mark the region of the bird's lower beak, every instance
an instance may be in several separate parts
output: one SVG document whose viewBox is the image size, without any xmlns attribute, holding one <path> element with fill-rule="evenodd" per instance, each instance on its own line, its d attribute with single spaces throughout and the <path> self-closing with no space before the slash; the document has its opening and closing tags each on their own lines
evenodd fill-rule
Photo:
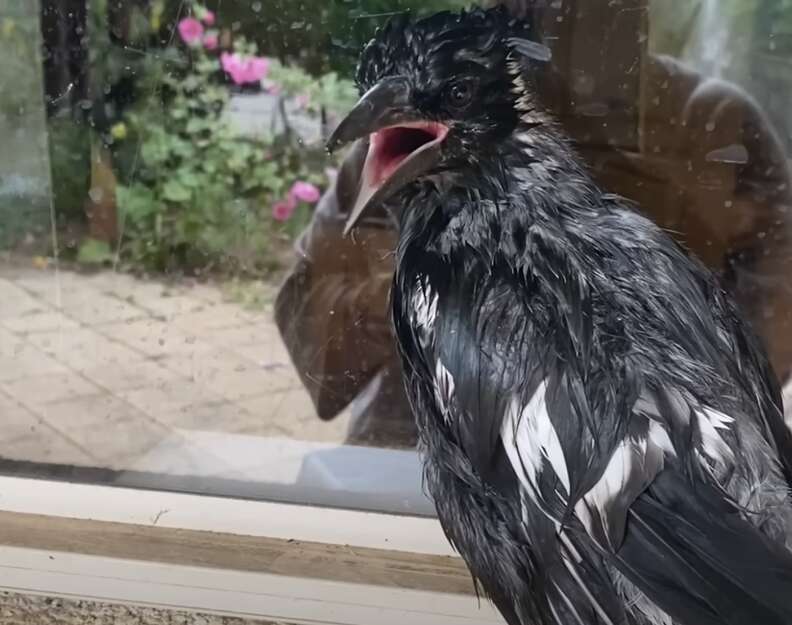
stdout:
<svg viewBox="0 0 792 625">
<path fill-rule="evenodd" d="M 422 119 L 410 104 L 410 89 L 406 79 L 399 77 L 391 77 L 383 80 L 367 92 L 335 130 L 328 141 L 328 149 L 332 150 L 341 145 L 369 135 L 369 145 L 356 197 L 345 227 L 345 235 L 353 228 L 368 208 L 376 206 L 405 185 L 429 170 L 439 162 L 443 141 L 448 131 L 446 125 Z"/>
</svg>

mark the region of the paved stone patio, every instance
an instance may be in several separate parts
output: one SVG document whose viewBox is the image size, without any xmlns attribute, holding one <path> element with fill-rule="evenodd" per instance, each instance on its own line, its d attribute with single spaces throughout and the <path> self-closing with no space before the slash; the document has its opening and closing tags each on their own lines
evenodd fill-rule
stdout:
<svg viewBox="0 0 792 625">
<path fill-rule="evenodd" d="M 328 423 L 319 420 L 292 367 L 272 319 L 271 306 L 264 305 L 262 312 L 253 312 L 225 298 L 220 287 L 204 285 L 171 286 L 110 271 L 89 275 L 61 270 L 0 266 L 0 457 L 124 470 L 165 440 L 172 442 L 175 433 L 194 430 L 266 437 L 285 437 L 314 442 L 341 442 L 347 426 L 345 417 Z"/>
<path fill-rule="evenodd" d="M 255 312 L 229 300 L 219 286 L 182 284 L 177 286 L 108 271 L 88 275 L 71 271 L 0 265 L 0 457 L 58 464 L 198 476 L 244 479 L 260 475 L 274 482 L 291 483 L 297 479 L 302 453 L 342 442 L 349 421 L 344 415 L 331 422 L 320 421 L 292 366 L 273 321 L 271 305 L 265 304 Z M 787 419 L 792 405 L 792 385 L 786 385 Z M 266 288 L 264 300 L 275 298 L 275 287 Z"/>
</svg>

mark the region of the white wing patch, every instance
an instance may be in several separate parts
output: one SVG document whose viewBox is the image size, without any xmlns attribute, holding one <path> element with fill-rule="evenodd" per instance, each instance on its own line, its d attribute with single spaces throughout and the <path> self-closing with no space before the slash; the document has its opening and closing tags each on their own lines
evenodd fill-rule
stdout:
<svg viewBox="0 0 792 625">
<path fill-rule="evenodd" d="M 648 419 L 648 429 L 643 436 L 628 436 L 619 443 L 611 456 L 605 470 L 598 481 L 575 505 L 575 513 L 593 539 L 598 540 L 604 535 L 609 547 L 615 548 L 623 533 L 626 513 L 625 504 L 629 505 L 652 482 L 663 467 L 665 455 L 672 456 L 676 455 L 670 437 L 662 424 Z M 634 419 L 646 418 L 635 415 Z"/>
<path fill-rule="evenodd" d="M 575 504 L 575 512 L 590 535 L 595 538 L 595 520 L 592 510 L 596 510 L 601 520 L 606 537 L 608 534 L 608 518 L 605 510 L 608 504 L 619 495 L 627 481 L 629 475 L 635 470 L 636 452 L 631 441 L 623 440 L 617 447 L 599 481 Z"/>
<path fill-rule="evenodd" d="M 675 457 L 676 453 L 669 435 L 665 427 L 656 421 L 650 420 L 648 435 L 649 441 L 670 457 Z"/>
<path fill-rule="evenodd" d="M 662 453 L 651 453 L 658 449 L 648 436 L 644 438 L 627 438 L 619 443 L 612 455 L 600 479 L 575 505 L 575 512 L 592 538 L 599 541 L 599 536 L 604 535 L 609 543 L 614 535 L 618 537 L 623 528 L 610 527 L 612 520 L 609 508 L 627 493 L 633 499 L 652 481 L 663 465 Z M 596 520 L 601 524 L 602 533 L 597 533 Z M 620 516 L 623 512 L 619 510 L 615 513 Z M 609 544 L 612 549 L 617 545 Z M 620 517 L 618 521 L 624 522 Z"/>
<path fill-rule="evenodd" d="M 509 404 L 501 429 L 501 435 L 505 450 L 512 466 L 524 487 L 534 496 L 539 497 L 538 486 L 538 476 L 545 460 L 549 463 L 568 494 L 570 485 L 567 466 L 562 447 L 556 431 L 548 415 L 545 401 L 546 383 L 542 381 L 527 404 L 521 408 L 519 397 L 515 396 Z"/>
<path fill-rule="evenodd" d="M 437 314 L 437 309 L 439 296 L 433 289 L 427 278 L 419 276 L 416 282 L 415 288 L 412 299 L 414 322 L 419 328 L 426 332 L 431 330 Z"/>
<path fill-rule="evenodd" d="M 721 431 L 729 429 L 730 425 L 734 422 L 734 418 L 711 408 L 704 407 L 700 410 L 695 411 L 699 429 L 701 434 L 703 451 L 712 461 L 725 465 L 734 461 L 734 456 L 732 451 L 721 435 Z"/>
<path fill-rule="evenodd" d="M 701 434 L 703 455 L 717 462 L 733 460 L 733 454 L 722 434 L 735 422 L 732 417 L 708 407 L 690 409 L 692 402 L 678 393 L 681 405 L 674 405 L 676 422 L 665 424 L 668 415 L 661 412 L 655 399 L 649 392 L 643 392 L 633 408 L 631 427 L 644 424 L 646 428 L 630 427 L 631 431 L 616 447 L 598 481 L 574 505 L 574 512 L 592 539 L 605 549 L 616 549 L 623 534 L 629 506 L 651 483 L 663 468 L 666 459 L 678 456 L 667 427 L 692 428 L 691 420 L 697 420 Z M 570 493 L 569 475 L 562 445 L 548 413 L 546 403 L 547 383 L 543 381 L 525 406 L 521 405 L 519 397 L 514 396 L 506 409 L 501 430 L 501 438 L 511 466 L 522 485 L 520 500 L 523 522 L 528 523 L 531 503 L 548 515 L 544 494 L 539 491 L 539 477 L 546 461 L 566 489 L 566 494 L 558 493 L 562 498 Z M 630 611 L 653 625 L 671 625 L 672 618 L 619 575 L 615 581 L 618 590 Z M 612 623 L 595 594 L 590 591 L 578 570 L 580 558 L 559 519 L 554 519 L 562 553 L 563 561 L 570 575 L 579 586 L 604 623 Z M 558 588 L 560 597 L 579 624 L 583 624 L 569 600 Z M 558 619 L 557 607 L 551 605 L 554 615 Z"/>
<path fill-rule="evenodd" d="M 597 482 L 579 500 L 572 502 L 575 514 L 582 523 L 591 537 L 604 548 L 617 548 L 623 536 L 627 512 L 633 501 L 648 487 L 663 468 L 666 459 L 678 456 L 667 427 L 693 427 L 685 415 L 696 421 L 701 435 L 702 463 L 708 460 L 724 466 L 734 461 L 734 454 L 723 435 L 735 422 L 732 417 L 710 407 L 690 408 L 691 401 L 680 396 L 682 404 L 674 407 L 676 423 L 666 424 L 656 401 L 650 394 L 643 392 L 632 411 L 630 433 L 617 444 Z M 540 491 L 540 476 L 546 461 L 566 491 L 555 493 L 563 500 L 570 495 L 570 482 L 564 449 L 547 410 L 546 401 L 547 383 L 543 380 L 525 406 L 521 405 L 519 396 L 513 397 L 506 410 L 501 429 L 501 438 L 510 463 L 531 502 L 547 514 L 546 498 L 551 495 Z"/>
<path fill-rule="evenodd" d="M 438 358 L 435 369 L 434 390 L 436 400 L 446 422 L 449 422 L 451 416 L 450 411 L 451 404 L 455 387 L 455 382 L 452 375 Z"/>
</svg>

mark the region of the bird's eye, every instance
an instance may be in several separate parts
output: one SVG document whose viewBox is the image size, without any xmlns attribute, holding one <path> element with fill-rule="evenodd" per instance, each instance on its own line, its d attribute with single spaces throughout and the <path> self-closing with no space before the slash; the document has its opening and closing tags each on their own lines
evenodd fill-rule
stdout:
<svg viewBox="0 0 792 625">
<path fill-rule="evenodd" d="M 474 89 L 471 81 L 459 81 L 461 82 L 456 82 L 449 86 L 446 91 L 446 100 L 451 106 L 458 109 L 467 106 L 472 100 Z"/>
</svg>

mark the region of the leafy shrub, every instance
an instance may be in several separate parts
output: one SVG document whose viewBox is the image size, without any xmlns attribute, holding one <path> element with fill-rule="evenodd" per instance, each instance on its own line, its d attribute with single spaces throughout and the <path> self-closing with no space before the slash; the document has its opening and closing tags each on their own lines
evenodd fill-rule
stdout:
<svg viewBox="0 0 792 625">
<path fill-rule="evenodd" d="M 298 92 L 315 105 L 344 103 L 340 93 L 354 93 L 352 86 L 331 75 L 316 81 L 303 72 L 257 56 L 255 47 L 239 38 L 231 51 L 218 52 L 216 32 L 209 28 L 215 17 L 200 5 L 193 4 L 192 15 L 178 25 L 185 49 L 169 63 L 144 105 L 127 114 L 125 124 L 114 126 L 112 134 L 119 142 L 140 142 L 139 158 L 129 179 L 116 190 L 123 228 L 123 255 L 130 264 L 150 270 L 184 270 L 192 272 L 219 270 L 257 274 L 268 270 L 272 264 L 271 248 L 276 237 L 293 234 L 310 216 L 310 206 L 318 197 L 318 186 L 326 185 L 325 156 L 321 147 L 310 150 L 286 136 L 260 139 L 241 137 L 226 120 L 230 91 L 226 83 L 258 85 L 266 73 L 271 71 L 270 85 L 287 95 Z M 315 193 L 300 193 L 295 183 L 307 184 Z"/>
<path fill-rule="evenodd" d="M 89 134 L 86 127 L 78 123 L 70 116 L 52 117 L 48 122 L 53 205 L 59 221 L 81 222 L 85 220 L 84 204 L 90 185 L 90 143 Z"/>
</svg>

